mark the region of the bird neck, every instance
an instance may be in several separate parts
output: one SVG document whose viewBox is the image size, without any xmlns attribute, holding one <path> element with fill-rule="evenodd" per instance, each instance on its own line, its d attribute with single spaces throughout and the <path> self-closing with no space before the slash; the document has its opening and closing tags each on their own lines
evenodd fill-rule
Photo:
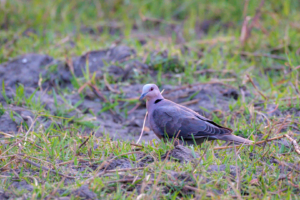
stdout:
<svg viewBox="0 0 300 200">
<path fill-rule="evenodd" d="M 162 100 L 164 99 L 162 95 L 158 96 L 158 97 L 147 100 L 146 103 L 147 111 L 150 112 L 155 106 L 157 104 Z"/>
</svg>

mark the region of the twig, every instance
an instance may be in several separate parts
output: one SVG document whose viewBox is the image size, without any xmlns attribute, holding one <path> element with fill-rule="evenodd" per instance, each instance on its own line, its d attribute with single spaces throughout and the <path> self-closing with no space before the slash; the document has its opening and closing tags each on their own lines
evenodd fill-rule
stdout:
<svg viewBox="0 0 300 200">
<path fill-rule="evenodd" d="M 223 147 L 215 147 L 214 150 L 228 149 L 233 148 L 235 147 L 233 146 L 225 146 Z M 280 139 L 286 136 L 283 135 L 281 136 L 280 136 L 268 139 L 267 141 L 271 141 Z M 261 144 L 265 142 L 265 140 L 262 141 L 261 141 L 251 144 L 244 144 L 244 146 L 255 145 L 257 145 Z M 238 147 L 242 146 L 240 145 L 238 146 L 236 147 Z"/>
<path fill-rule="evenodd" d="M 116 156 L 110 160 L 106 162 L 104 162 L 95 170 L 95 174 L 89 178 L 85 180 L 84 180 L 83 184 L 84 184 L 91 181 L 95 179 L 95 177 L 103 175 L 108 172 L 107 168 L 112 162 L 113 161 L 117 158 L 121 156 L 134 154 L 137 153 L 141 153 L 138 151 L 134 151 L 136 152 L 130 152 L 118 155 L 119 156 Z M 105 165 L 106 165 L 105 169 L 101 172 L 98 171 L 104 167 L 104 165 Z"/>
<path fill-rule="evenodd" d="M 246 0 L 244 7 L 243 18 L 244 16 L 244 21 L 242 27 L 241 33 L 240 40 L 243 46 L 246 41 L 250 36 L 253 28 L 258 22 L 258 20 L 261 14 L 261 9 L 264 4 L 264 0 L 261 0 L 260 4 L 259 5 L 256 10 L 255 16 L 253 18 L 252 22 L 249 24 L 248 24 L 251 18 L 250 16 L 246 16 L 247 12 L 248 5 L 248 1 Z"/>
<path fill-rule="evenodd" d="M 91 137 L 92 136 L 93 136 L 95 132 L 92 132 L 88 138 L 79 146 L 76 152 L 78 152 L 80 148 L 81 148 L 88 142 Z"/>
<path fill-rule="evenodd" d="M 195 99 L 193 100 L 192 100 L 181 103 L 179 104 L 185 106 L 197 103 L 202 99 Z"/>
<path fill-rule="evenodd" d="M 241 200 L 242 200 L 240 192 L 234 187 L 232 183 L 227 176 L 226 178 L 230 186 L 236 194 L 238 199 Z"/>
<path fill-rule="evenodd" d="M 106 170 L 106 173 L 123 172 L 129 171 L 133 171 L 142 170 L 146 168 L 147 167 L 137 167 L 135 168 L 128 168 L 113 170 Z"/>
<path fill-rule="evenodd" d="M 121 94 L 121 92 L 116 90 L 112 88 L 108 82 L 105 74 L 103 75 L 104 81 L 104 82 L 106 86 L 110 91 L 114 93 Z"/>
<path fill-rule="evenodd" d="M 207 146 L 201 157 L 200 156 L 199 160 L 194 167 L 192 171 L 193 174 L 194 172 L 198 166 L 201 162 L 208 149 L 208 144 Z M 187 178 L 188 178 L 190 177 L 186 177 L 182 182 L 185 182 Z"/>
<path fill-rule="evenodd" d="M 39 116 L 37 117 L 32 121 L 30 126 L 28 130 L 25 135 L 25 139 L 24 146 L 25 146 L 27 139 L 27 137 L 32 128 L 37 120 Z M 30 117 L 30 119 L 31 119 L 31 118 Z"/>
<path fill-rule="evenodd" d="M 78 90 L 78 93 L 81 93 L 84 88 L 90 84 L 90 82 L 88 82 L 84 83 Z"/>
<path fill-rule="evenodd" d="M 43 162 L 52 166 L 52 167 L 56 167 L 51 163 L 47 161 L 43 160 L 42 160 L 38 158 L 26 155 L 26 158 L 29 158 L 40 161 L 41 162 Z M 25 157 L 25 154 L 18 154 L 18 156 L 22 156 Z"/>
<path fill-rule="evenodd" d="M 236 146 L 234 146 L 235 160 L 236 164 L 235 162 L 236 166 L 236 174 L 237 182 L 236 180 L 237 184 L 237 188 L 236 189 L 240 195 L 240 184 L 241 186 L 240 179 L 240 174 L 238 168 L 237 160 L 238 156 L 236 149 Z"/>
<path fill-rule="evenodd" d="M 247 76 L 249 80 L 258 93 L 266 100 L 269 99 L 261 92 L 259 92 L 261 91 L 257 88 L 252 79 L 249 75 L 248 73 Z"/>
<path fill-rule="evenodd" d="M 22 139 L 17 141 L 16 143 L 11 146 L 9 147 L 11 148 L 9 148 L 5 151 L 0 154 L 0 156 L 5 155 L 5 153 L 6 153 L 14 147 L 18 145 L 20 142 L 21 144 L 21 140 L 22 141 L 26 138 L 22 138 Z"/>
<path fill-rule="evenodd" d="M 193 42 L 195 45 L 195 43 L 200 44 L 208 44 L 213 45 L 220 42 L 230 42 L 235 40 L 235 37 L 221 37 L 217 38 L 204 40 L 192 41 L 190 42 Z"/>
<path fill-rule="evenodd" d="M 276 104 L 276 106 L 272 111 L 266 112 L 269 114 L 273 113 L 274 112 L 278 109 L 279 104 Z"/>
<path fill-rule="evenodd" d="M 249 16 L 245 17 L 244 18 L 244 19 L 241 30 L 240 41 L 242 45 L 243 46 L 248 38 L 249 36 L 249 30 L 248 28 L 249 22 L 251 19 L 251 17 Z"/>
<path fill-rule="evenodd" d="M 0 134 L 2 134 L 7 137 L 10 138 L 15 137 L 13 135 L 0 131 Z"/>
<path fill-rule="evenodd" d="M 11 163 L 15 162 L 16 157 L 15 156 L 14 154 L 13 156 L 9 162 L 4 165 L 4 166 L 0 168 L 0 172 L 2 172 L 9 169 L 10 167 L 8 169 L 8 167 Z"/>
<path fill-rule="evenodd" d="M 164 168 L 163 165 L 165 165 L 167 160 L 168 160 L 170 152 L 172 151 L 170 150 L 169 150 L 165 159 L 163 163 L 162 162 L 161 170 L 160 170 L 157 178 L 153 186 L 152 192 L 151 193 L 149 197 L 150 197 L 150 200 L 153 195 L 156 189 L 161 177 L 162 172 Z M 175 138 L 173 142 L 174 142 L 176 138 Z"/>
<path fill-rule="evenodd" d="M 300 99 L 300 94 L 299 96 L 291 97 L 281 98 L 280 100 L 284 101 L 288 101 L 296 99 Z"/>
<path fill-rule="evenodd" d="M 137 103 L 129 112 L 128 110 L 128 114 L 130 114 L 134 112 L 141 104 L 142 103 Z"/>
<path fill-rule="evenodd" d="M 59 174 L 59 175 L 64 177 L 67 178 L 74 179 L 76 178 L 72 176 L 68 176 L 59 172 L 56 172 L 56 171 L 40 165 L 25 158 L 25 159 L 18 158 L 20 159 L 20 160 L 30 164 L 39 168 L 42 168 L 44 170 L 49 171 L 55 174 Z"/>
<path fill-rule="evenodd" d="M 297 140 L 295 140 L 288 135 L 289 134 L 284 134 L 285 137 L 289 139 L 292 143 L 296 152 L 300 155 L 300 148 L 296 141 Z"/>
<path fill-rule="evenodd" d="M 171 22 L 160 19 L 155 18 L 151 18 L 147 17 L 142 14 L 141 9 L 139 12 L 139 15 L 143 22 L 144 21 L 149 21 L 157 23 L 163 23 L 172 25 L 176 25 L 179 24 L 179 23 L 175 21 Z"/>
<path fill-rule="evenodd" d="M 286 124 L 285 123 L 287 119 L 288 118 L 291 116 L 287 115 L 284 119 L 283 123 L 281 123 L 279 129 L 278 128 L 275 134 L 276 135 L 279 133 Z M 263 144 L 263 148 L 264 150 L 267 141 L 271 133 L 272 128 L 271 128 L 266 138 L 264 143 Z"/>
<path fill-rule="evenodd" d="M 70 60 L 68 57 L 65 57 L 66 63 L 72 75 L 74 75 L 74 66 L 71 58 Z"/>
<path fill-rule="evenodd" d="M 130 145 L 142 148 L 145 148 L 141 145 L 138 145 L 138 144 L 131 143 Z"/>
<path fill-rule="evenodd" d="M 236 88 L 230 85 L 224 83 L 220 80 L 216 80 L 212 81 L 197 83 L 190 85 L 192 84 L 190 84 L 183 86 L 173 89 L 166 91 L 165 94 L 168 94 L 176 91 L 181 90 L 188 88 L 190 88 L 202 85 L 216 84 L 220 84 L 231 88 L 236 89 Z M 232 81 L 232 79 L 229 80 Z"/>
<path fill-rule="evenodd" d="M 96 86 L 90 83 L 88 83 L 88 84 L 92 90 L 95 95 L 101 100 L 102 100 L 106 103 L 108 103 L 108 101 L 104 95 L 100 92 Z M 113 109 L 109 109 L 109 110 L 111 113 L 112 114 L 120 121 L 122 121 L 121 119 Z"/>
<path fill-rule="evenodd" d="M 256 52 L 254 53 L 247 52 L 241 51 L 243 52 L 237 52 L 234 54 L 239 54 L 245 56 L 261 57 L 268 57 L 273 59 L 284 60 L 288 60 L 284 57 L 280 56 L 271 54 L 261 53 Z"/>
<path fill-rule="evenodd" d="M 105 174 L 119 172 L 135 171 L 142 170 L 148 167 L 138 167 L 134 168 L 126 168 L 122 169 L 110 170 L 106 170 Z M 84 178 L 90 178 L 88 177 L 81 177 Z M 105 175 L 103 174 L 98 174 L 101 175 Z"/>
<path fill-rule="evenodd" d="M 245 2 L 243 12 L 243 17 L 244 19 L 247 15 L 247 13 L 249 2 L 249 0 L 245 0 Z"/>
<path fill-rule="evenodd" d="M 90 87 L 95 95 L 100 99 L 107 103 L 108 101 L 104 95 L 100 92 L 96 86 L 90 83 L 87 83 Z"/>
<path fill-rule="evenodd" d="M 69 41 L 70 40 L 70 36 L 66 36 L 66 37 L 62 39 L 56 44 L 55 43 L 55 47 L 58 47 L 63 44 Z"/>
<path fill-rule="evenodd" d="M 208 144 L 207 146 L 201 157 L 200 157 L 198 162 L 197 163 L 194 167 L 192 171 L 193 173 L 197 167 L 201 162 L 208 149 Z"/>
<path fill-rule="evenodd" d="M 51 198 L 52 197 L 53 197 L 62 183 L 64 183 L 65 179 L 65 178 L 64 176 L 60 182 L 59 182 L 57 186 L 51 193 L 46 200 L 50 200 Z"/>
<path fill-rule="evenodd" d="M 251 33 L 251 31 L 254 26 L 256 22 L 259 18 L 261 14 L 261 8 L 263 7 L 264 3 L 265 0 L 261 0 L 260 4 L 259 5 L 256 10 L 255 16 L 253 18 L 252 22 L 249 26 L 249 36 Z"/>
<path fill-rule="evenodd" d="M 224 74 L 229 73 L 234 76 L 237 77 L 237 75 L 234 71 L 230 70 L 225 70 L 227 69 L 222 70 L 206 69 L 202 70 L 199 70 L 192 73 L 195 74 L 199 74 L 214 73 L 220 73 Z"/>
<path fill-rule="evenodd" d="M 135 181 L 134 182 L 142 180 L 141 178 L 137 179 L 132 178 L 128 178 L 126 179 L 122 179 L 111 181 L 106 182 L 103 184 L 107 185 L 106 184 L 118 183 L 122 182 L 121 183 L 131 182 Z"/>
</svg>

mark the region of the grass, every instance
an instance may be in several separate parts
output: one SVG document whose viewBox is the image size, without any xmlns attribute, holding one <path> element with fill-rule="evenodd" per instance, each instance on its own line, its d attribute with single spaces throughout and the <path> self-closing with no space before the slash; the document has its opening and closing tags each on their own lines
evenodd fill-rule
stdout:
<svg viewBox="0 0 300 200">
<path fill-rule="evenodd" d="M 214 111 L 206 110 L 210 118 L 235 130 L 235 134 L 257 141 L 299 131 L 299 80 L 300 2 L 293 0 L 280 1 L 278 0 L 266 1 L 261 9 L 261 17 L 243 46 L 239 40 L 243 23 L 244 7 L 245 1 L 191 1 L 140 1 L 134 0 L 122 1 L 118 0 L 104 1 L 65 1 L 57 0 L 41 2 L 37 0 L 24 1 L 12 0 L 0 2 L 0 63 L 4 63 L 17 56 L 29 53 L 45 54 L 64 61 L 92 50 L 104 49 L 116 44 L 126 45 L 136 50 L 136 59 L 148 65 L 153 74 L 134 71 L 132 79 L 122 81 L 108 74 L 109 63 L 103 68 L 110 85 L 130 85 L 143 84 L 156 81 L 160 86 L 167 85 L 174 86 L 218 81 L 237 89 L 244 88 L 251 95 L 239 96 L 237 101 L 229 100 L 229 111 Z M 12 89 L 16 96 L 10 98 L 4 82 L 1 91 L 4 100 L 0 103 L 0 118 L 7 112 L 12 120 L 21 124 L 20 134 L 12 136 L 2 133 L 0 148 L 1 190 L 7 191 L 12 198 L 22 197 L 34 199 L 55 196 L 70 196 L 78 198 L 74 191 L 87 183 L 98 199 L 169 199 L 214 198 L 299 199 L 299 156 L 292 145 L 279 145 L 274 140 L 265 146 L 246 146 L 238 150 L 238 157 L 234 149 L 214 150 L 214 146 L 223 144 L 220 142 L 206 142 L 202 146 L 189 147 L 193 153 L 205 156 L 194 171 L 195 162 L 181 163 L 171 160 L 165 161 L 160 157 L 174 148 L 172 144 L 155 141 L 148 143 L 142 142 L 141 154 L 136 153 L 130 141 L 114 140 L 110 138 L 111 133 L 106 133 L 103 137 L 89 136 L 92 131 L 97 131 L 101 123 L 90 116 L 106 119 L 104 113 L 114 112 L 128 120 L 127 116 L 130 109 L 139 101 L 126 98 L 126 90 L 119 93 L 105 93 L 108 103 L 93 99 L 103 106 L 98 112 L 86 111 L 81 108 L 84 98 L 90 94 L 86 87 L 75 103 L 67 97 L 72 94 L 78 94 L 78 89 L 89 81 L 102 91 L 106 87 L 102 79 L 98 79 L 91 73 L 88 62 L 82 77 L 72 77 L 72 88 L 57 87 L 45 93 L 54 101 L 52 109 L 47 108 L 42 101 L 26 94 L 24 86 L 19 85 Z M 135 168 L 142 159 L 154 159 L 143 168 L 125 172 L 109 171 L 94 178 L 96 168 L 106 164 L 114 157 L 128 161 L 130 168 Z M 245 14 L 254 18 L 260 0 L 250 0 Z M 9 106 L 19 106 L 34 113 L 31 119 L 24 120 L 20 113 Z M 268 115 L 266 110 L 270 104 L 277 104 L 281 115 Z M 23 181 L 32 187 L 32 192 L 16 187 L 12 187 L 12 183 Z M 226 165 L 224 172 L 211 172 L 211 165 Z M 196 91 L 188 96 L 188 100 L 193 100 L 200 93 Z M 285 118 L 289 124 L 282 131 L 280 128 Z M 53 64 L 49 71 L 54 74 L 59 68 Z M 51 119 L 50 126 L 44 127 L 43 120 Z M 115 62 L 117 66 L 126 70 L 126 64 Z M 178 32 L 170 30 L 175 26 L 180 27 Z M 34 166 L 32 162 L 52 170 Z M 299 142 L 299 133 L 292 136 Z M 183 178 L 175 178 L 175 174 L 181 174 Z M 91 138 L 80 148 L 87 137 Z M 73 177 L 70 181 L 65 175 Z M 212 97 L 211 102 L 218 101 Z M 192 190 L 185 187 L 192 186 Z M 33 88 L 38 91 L 42 88 Z"/>
</svg>

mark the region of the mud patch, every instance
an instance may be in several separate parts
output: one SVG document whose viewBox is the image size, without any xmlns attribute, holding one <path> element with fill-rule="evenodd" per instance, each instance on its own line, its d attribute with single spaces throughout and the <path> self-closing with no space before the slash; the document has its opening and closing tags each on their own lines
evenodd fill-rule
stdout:
<svg viewBox="0 0 300 200">
<path fill-rule="evenodd" d="M 1 124 L 0 128 L 0 132 L 9 133 L 7 134 L 12 134 L 12 135 L 18 132 L 18 128 L 19 124 L 11 118 L 9 114 L 5 114 L 1 116 L 0 117 L 0 124 Z M 5 136 L 2 134 L 0 134 L 0 138 Z"/>
<path fill-rule="evenodd" d="M 118 168 L 122 169 L 123 168 L 132 168 L 132 164 L 130 160 L 128 159 L 115 159 L 117 160 L 113 160 L 106 168 L 108 170 L 110 170 Z"/>
<path fill-rule="evenodd" d="M 199 158 L 199 155 L 197 153 L 193 152 L 188 148 L 181 145 L 176 145 L 174 149 L 162 156 L 162 160 L 169 156 L 169 160 L 173 160 L 178 161 L 182 163 L 185 162 L 189 162 L 197 158 Z"/>
<path fill-rule="evenodd" d="M 154 161 L 153 157 L 152 157 L 141 152 L 136 154 L 136 161 L 131 161 L 130 159 L 126 158 L 122 158 L 116 159 L 112 161 L 106 165 L 104 165 L 104 169 L 105 168 L 108 170 L 121 169 L 139 167 L 144 167 L 151 163 L 155 162 Z M 91 168 L 95 169 L 99 166 L 94 166 Z"/>
<path fill-rule="evenodd" d="M 1 191 L 0 189 L 0 199 L 6 199 L 15 198 L 15 196 L 12 192 L 8 191 Z"/>
<path fill-rule="evenodd" d="M 126 46 L 118 46 L 107 49 L 94 51 L 91 51 L 79 57 L 72 58 L 72 64 L 68 63 L 68 65 L 71 65 L 71 69 L 77 77 L 82 77 L 84 72 L 87 72 L 87 68 L 91 74 L 96 73 L 96 78 L 102 78 L 104 73 L 108 73 L 115 81 L 119 80 L 120 81 L 125 81 L 130 77 L 130 73 L 132 69 L 137 68 L 147 68 L 147 65 L 140 62 L 136 59 L 129 59 L 137 56 L 134 50 Z M 69 80 L 72 76 L 69 71 Z M 118 64 L 122 62 L 122 65 Z"/>
<path fill-rule="evenodd" d="M 20 132 L 21 133 L 28 130 L 28 129 L 34 122 L 35 118 L 35 114 L 27 109 L 28 108 L 23 108 L 18 106 L 10 105 L 4 107 L 5 111 L 3 115 L 0 116 L 0 124 L 1 124 L 0 128 L 0 132 L 3 132 L 8 134 L 15 135 Z M 39 117 L 36 121 L 35 127 L 36 126 L 43 125 L 44 128 L 48 128 L 50 126 L 51 122 L 44 117 Z M 0 138 L 5 136 L 2 134 L 0 134 Z"/>
<path fill-rule="evenodd" d="M 237 168 L 235 168 L 237 167 L 232 165 L 228 166 L 224 164 L 222 165 L 210 165 L 207 170 L 208 173 L 212 173 L 215 172 L 219 173 L 220 172 L 224 172 L 229 171 L 232 176 L 235 177 L 236 177 Z M 237 170 L 239 171 L 241 170 L 239 169 Z"/>
<path fill-rule="evenodd" d="M 294 115 L 296 117 L 300 117 L 300 109 L 295 107 L 285 108 L 278 107 L 277 105 L 273 104 L 268 104 L 265 110 L 265 111 L 268 115 L 269 116 L 277 116 L 275 117 L 290 115 Z"/>
<path fill-rule="evenodd" d="M 93 192 L 90 190 L 88 185 L 84 185 L 79 188 L 71 192 L 71 195 L 75 197 L 75 198 L 86 199 L 97 199 L 97 195 Z"/>
<path fill-rule="evenodd" d="M 123 81 L 131 77 L 131 71 L 135 68 L 147 69 L 149 67 L 135 59 L 129 59 L 137 54 L 134 50 L 126 46 L 117 46 L 108 49 L 93 51 L 87 53 L 79 57 L 75 57 L 69 62 L 65 63 L 46 55 L 36 54 L 26 54 L 13 59 L 13 60 L 0 65 L 0 80 L 4 80 L 5 86 L 8 87 L 15 88 L 19 83 L 27 87 L 31 87 L 36 88 L 41 86 L 44 88 L 50 88 L 56 85 L 59 85 L 71 87 L 72 72 L 78 77 L 82 77 L 84 72 L 87 72 L 87 64 L 89 69 L 90 74 L 96 73 L 96 77 L 99 78 L 103 76 L 103 74 L 107 72 L 115 80 L 119 80 Z M 118 63 L 122 63 L 122 68 Z"/>
<path fill-rule="evenodd" d="M 20 190 L 28 190 L 29 192 L 33 191 L 33 189 L 34 187 L 26 182 L 27 181 L 17 181 L 13 182 L 10 186 L 10 188 L 12 188 Z"/>
<path fill-rule="evenodd" d="M 4 80 L 5 86 L 15 88 L 17 84 L 21 84 L 27 87 L 33 87 L 35 88 L 39 86 L 40 75 L 42 77 L 46 77 L 47 71 L 45 68 L 56 62 L 52 57 L 46 55 L 34 54 L 27 54 L 16 58 L 6 63 L 0 65 L 0 80 Z"/>
</svg>

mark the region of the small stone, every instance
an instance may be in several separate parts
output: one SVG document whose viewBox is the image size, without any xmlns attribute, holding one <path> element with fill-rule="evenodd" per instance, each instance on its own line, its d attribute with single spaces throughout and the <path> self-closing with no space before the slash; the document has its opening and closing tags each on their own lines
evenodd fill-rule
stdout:
<svg viewBox="0 0 300 200">
<path fill-rule="evenodd" d="M 22 60 L 22 64 L 23 62 L 24 64 L 28 62 L 29 61 L 25 58 L 23 58 Z"/>
</svg>

